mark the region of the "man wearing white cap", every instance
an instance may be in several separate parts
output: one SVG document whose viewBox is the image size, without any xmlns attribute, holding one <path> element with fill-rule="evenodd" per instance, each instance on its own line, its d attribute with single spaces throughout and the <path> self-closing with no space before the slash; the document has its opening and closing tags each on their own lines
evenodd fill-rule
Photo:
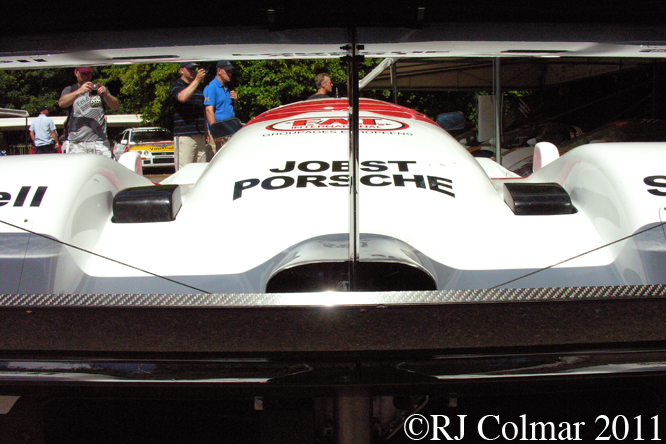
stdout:
<svg viewBox="0 0 666 444">
<path fill-rule="evenodd" d="M 105 86 L 91 82 L 93 71 L 91 67 L 77 67 L 74 72 L 77 80 L 76 84 L 66 87 L 62 92 L 58 104 L 62 108 L 71 107 L 69 116 L 68 131 L 69 153 L 91 153 L 100 154 L 112 159 L 110 145 L 106 132 L 106 119 L 104 113 L 104 103 L 113 110 L 118 110 L 120 106 L 117 98 L 111 95 Z"/>
</svg>

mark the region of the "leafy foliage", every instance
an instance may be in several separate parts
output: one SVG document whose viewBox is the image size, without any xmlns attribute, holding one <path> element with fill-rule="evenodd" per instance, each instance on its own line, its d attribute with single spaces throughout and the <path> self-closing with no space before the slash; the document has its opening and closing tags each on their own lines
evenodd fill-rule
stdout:
<svg viewBox="0 0 666 444">
<path fill-rule="evenodd" d="M 8 70 L 0 71 L 0 107 L 12 109 L 24 109 L 32 115 L 37 115 L 41 106 L 48 106 L 53 110 L 51 115 L 60 115 L 65 114 L 56 106 L 63 88 L 75 82 L 72 68 L 65 69 L 23 70 Z"/>
<path fill-rule="evenodd" d="M 247 121 L 267 110 L 282 105 L 305 99 L 315 92 L 314 79 L 317 73 L 328 72 L 341 98 L 347 95 L 346 69 L 339 59 L 305 59 L 303 60 L 275 60 L 237 61 L 233 62 L 235 66 L 232 76 L 231 88 L 237 91 L 238 99 L 235 109 L 236 115 L 243 121 Z M 101 82 L 111 86 L 112 91 L 118 90 L 122 113 L 141 113 L 147 123 L 168 127 L 172 125 L 172 105 L 169 95 L 170 84 L 179 77 L 178 64 L 172 63 L 163 64 L 112 66 L 104 69 L 105 79 Z M 204 86 L 211 82 L 216 74 L 215 62 L 204 62 L 199 64 L 209 73 L 204 82 Z M 366 60 L 361 67 L 361 78 L 377 65 L 378 60 Z"/>
<path fill-rule="evenodd" d="M 314 79 L 317 74 L 324 72 L 328 73 L 334 85 L 334 89 L 341 98 L 347 95 L 346 69 L 340 59 L 306 59 L 304 60 L 269 60 L 237 62 L 233 80 L 239 97 L 237 106 L 235 111 L 241 120 L 245 121 L 269 109 L 282 105 L 306 99 L 315 92 Z M 366 60 L 361 67 L 361 77 L 371 70 L 379 62 L 376 60 Z"/>
<path fill-rule="evenodd" d="M 600 78 L 596 77 L 565 86 L 535 91 L 504 91 L 505 124 L 511 124 L 513 114 L 517 123 L 522 118 L 518 110 L 519 100 L 530 107 L 530 119 L 537 121 L 558 119 L 590 129 L 618 118 L 664 116 L 665 101 L 654 98 L 662 97 L 664 88 L 655 83 L 652 76 L 665 77 L 666 63 L 658 63 L 652 70 L 640 70 Z M 347 97 L 346 67 L 340 59 L 297 59 L 284 60 L 236 61 L 231 83 L 239 95 L 234 111 L 243 122 L 271 108 L 305 99 L 315 91 L 314 76 L 322 71 L 329 74 L 340 97 Z M 172 105 L 169 95 L 170 84 L 179 77 L 177 63 L 155 64 L 119 65 L 97 68 L 94 80 L 104 84 L 118 97 L 121 107 L 117 113 L 141 114 L 146 124 L 172 127 Z M 33 117 L 44 104 L 52 107 L 52 115 L 63 115 L 67 112 L 57 107 L 57 101 L 63 88 L 75 82 L 72 67 L 58 69 L 0 70 L 0 107 L 27 110 Z M 442 112 L 463 111 L 469 120 L 476 121 L 476 95 L 485 92 L 399 91 L 397 102 L 432 117 Z M 393 93 L 389 90 L 362 90 L 361 96 L 393 102 Z M 361 65 L 359 74 L 362 79 L 379 63 L 380 59 L 367 59 Z M 200 63 L 209 73 L 203 84 L 208 84 L 215 76 L 215 61 Z"/>
<path fill-rule="evenodd" d="M 169 99 L 170 84 L 178 77 L 179 64 L 171 63 L 162 63 L 159 64 L 116 65 L 108 67 L 103 70 L 105 78 L 101 82 L 111 87 L 111 92 L 118 91 L 118 98 L 120 102 L 120 108 L 119 113 L 126 114 L 141 114 L 144 122 L 159 126 L 171 126 L 170 121 L 173 107 Z"/>
<path fill-rule="evenodd" d="M 347 76 L 345 64 L 339 59 L 296 59 L 283 60 L 234 61 L 235 68 L 233 72 L 231 87 L 238 92 L 238 99 L 235 109 L 236 115 L 243 121 L 247 121 L 265 111 L 278 106 L 305 99 L 315 92 L 314 79 L 317 73 L 327 72 L 334 84 L 334 90 L 341 97 L 347 97 Z M 179 65 L 175 63 L 116 65 L 98 68 L 94 80 L 107 86 L 120 101 L 120 111 L 107 113 L 141 114 L 146 124 L 172 128 L 173 105 L 169 97 L 170 84 L 179 78 Z M 46 104 L 53 108 L 52 115 L 63 115 L 67 112 L 57 107 L 57 101 L 63 88 L 76 82 L 72 68 L 57 69 L 0 71 L 0 107 L 26 109 L 33 115 L 37 114 L 39 107 Z M 418 110 L 432 117 L 440 112 L 459 110 L 467 111 L 472 93 L 463 96 L 442 92 L 422 93 L 398 92 L 398 103 Z M 363 91 L 361 96 L 392 101 L 392 91 Z M 360 66 L 359 77 L 363 78 L 379 63 L 380 59 L 366 59 Z M 204 82 L 204 86 L 214 79 L 216 62 L 203 62 L 199 64 L 209 72 Z"/>
</svg>

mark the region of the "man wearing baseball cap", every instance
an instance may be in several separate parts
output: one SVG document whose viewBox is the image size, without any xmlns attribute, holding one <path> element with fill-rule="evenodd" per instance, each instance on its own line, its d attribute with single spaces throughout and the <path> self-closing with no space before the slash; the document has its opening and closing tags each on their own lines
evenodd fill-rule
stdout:
<svg viewBox="0 0 666 444">
<path fill-rule="evenodd" d="M 69 153 L 91 153 L 100 154 L 112 159 L 110 145 L 106 132 L 106 119 L 104 113 L 104 104 L 113 110 L 118 110 L 120 106 L 117 98 L 111 95 L 105 86 L 91 82 L 93 71 L 92 67 L 76 67 L 74 71 L 77 83 L 67 87 L 62 92 L 58 104 L 62 109 L 71 107 L 69 116 L 68 131 Z"/>
<path fill-rule="evenodd" d="M 180 64 L 180 70 L 181 77 L 171 85 L 170 95 L 174 104 L 174 130 L 175 158 L 176 170 L 190 163 L 197 162 L 207 162 L 210 158 L 210 153 L 207 144 L 209 140 L 209 134 L 206 123 L 205 116 L 203 87 L 201 83 L 205 79 L 206 71 L 198 66 L 196 62 L 185 62 Z"/>
<path fill-rule="evenodd" d="M 235 117 L 234 107 L 233 109 L 234 102 L 237 98 L 237 94 L 235 90 L 229 90 L 228 84 L 231 80 L 233 66 L 228 60 L 222 60 L 217 63 L 217 71 L 216 76 L 206 87 L 204 91 L 204 103 L 206 110 L 206 116 L 208 124 L 212 125 L 217 122 Z M 224 142 L 220 140 L 216 140 L 216 150 L 219 149 Z"/>
<path fill-rule="evenodd" d="M 40 113 L 37 118 L 33 121 L 29 128 L 30 136 L 34 145 L 34 154 L 47 154 L 56 153 L 56 149 L 60 146 L 58 141 L 58 137 L 55 125 L 52 119 L 48 117 L 49 111 L 48 106 L 42 106 L 40 109 Z"/>
</svg>

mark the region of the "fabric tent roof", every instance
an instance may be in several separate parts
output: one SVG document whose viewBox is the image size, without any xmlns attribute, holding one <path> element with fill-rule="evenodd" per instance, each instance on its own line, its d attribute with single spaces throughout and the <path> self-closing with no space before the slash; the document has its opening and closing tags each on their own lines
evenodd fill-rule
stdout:
<svg viewBox="0 0 666 444">
<path fill-rule="evenodd" d="M 560 85 L 585 78 L 623 72 L 652 66 L 658 59 L 612 58 L 507 58 L 500 58 L 500 78 L 502 89 L 516 89 L 527 90 Z M 422 91 L 492 90 L 493 82 L 493 60 L 489 58 L 403 58 L 394 59 L 398 90 Z M 370 75 L 366 77 L 363 89 L 393 89 L 389 67 L 385 65 L 374 72 L 376 76 L 370 81 Z"/>
</svg>

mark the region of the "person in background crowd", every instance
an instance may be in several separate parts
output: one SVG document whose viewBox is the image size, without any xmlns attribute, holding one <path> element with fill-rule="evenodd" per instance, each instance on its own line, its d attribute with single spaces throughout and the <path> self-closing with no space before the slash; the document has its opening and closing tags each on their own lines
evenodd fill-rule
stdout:
<svg viewBox="0 0 666 444">
<path fill-rule="evenodd" d="M 56 153 L 60 145 L 54 122 L 49 116 L 49 110 L 48 106 L 41 106 L 39 115 L 32 123 L 29 129 L 30 135 L 34 145 L 34 154 L 47 154 Z"/>
<path fill-rule="evenodd" d="M 237 94 L 235 90 L 229 90 L 229 85 L 234 67 L 229 61 L 224 60 L 218 62 L 216 68 L 217 72 L 215 78 L 208 84 L 204 90 L 204 101 L 206 116 L 209 127 L 215 123 L 224 120 L 235 117 L 234 107 L 233 106 L 237 98 Z M 224 144 L 225 139 L 215 140 L 215 152 Z"/>
<path fill-rule="evenodd" d="M 193 62 L 180 63 L 180 71 L 181 77 L 171 85 L 170 96 L 174 104 L 174 123 L 175 163 L 177 169 L 194 162 L 207 162 L 210 158 L 210 152 L 207 144 L 210 139 L 209 132 L 206 124 L 204 102 L 203 87 L 200 83 L 205 79 L 206 71 Z"/>
<path fill-rule="evenodd" d="M 104 111 L 104 104 L 113 110 L 118 110 L 120 106 L 118 99 L 111 95 L 105 86 L 91 82 L 93 69 L 89 67 L 77 67 L 74 71 L 77 83 L 67 87 L 63 90 L 58 104 L 61 108 L 70 108 L 68 130 L 68 153 L 92 153 L 104 155 L 105 157 L 112 158 L 110 145 L 106 132 L 107 127 Z"/>
<path fill-rule="evenodd" d="M 67 139 L 68 133 L 69 116 L 68 115 L 63 124 L 63 129 L 62 133 L 59 138 L 61 146 L 61 152 L 66 154 L 67 152 L 68 154 L 69 143 Z"/>
<path fill-rule="evenodd" d="M 307 100 L 320 99 L 324 99 L 329 98 L 329 93 L 332 93 L 333 89 L 333 84 L 330 78 L 327 73 L 319 73 L 315 78 L 315 85 L 317 89 L 316 93 L 310 96 Z"/>
</svg>

